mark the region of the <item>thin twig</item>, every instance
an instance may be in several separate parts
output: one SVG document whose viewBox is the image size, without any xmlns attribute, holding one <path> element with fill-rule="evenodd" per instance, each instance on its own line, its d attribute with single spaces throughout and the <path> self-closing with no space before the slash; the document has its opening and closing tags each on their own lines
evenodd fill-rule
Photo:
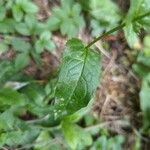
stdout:
<svg viewBox="0 0 150 150">
<path fill-rule="evenodd" d="M 122 24 L 106 32 L 102 35 L 101 35 L 96 38 L 85 47 L 88 48 L 92 46 L 94 44 L 101 39 L 102 39 L 110 34 L 123 28 L 126 24 L 127 23 L 122 23 Z M 132 20 L 132 22 L 135 22 L 144 18 L 145 17 L 150 15 L 150 12 L 148 12 L 144 14 L 137 17 Z"/>
<path fill-rule="evenodd" d="M 129 123 L 125 120 L 118 120 L 114 121 L 109 121 L 105 122 L 95 125 L 88 127 L 87 126 L 84 130 L 87 132 L 92 131 L 90 130 L 98 129 L 102 128 L 107 127 L 111 124 L 112 124 L 112 122 L 116 123 L 117 124 L 125 126 L 125 125 L 128 126 L 129 126 Z"/>
</svg>

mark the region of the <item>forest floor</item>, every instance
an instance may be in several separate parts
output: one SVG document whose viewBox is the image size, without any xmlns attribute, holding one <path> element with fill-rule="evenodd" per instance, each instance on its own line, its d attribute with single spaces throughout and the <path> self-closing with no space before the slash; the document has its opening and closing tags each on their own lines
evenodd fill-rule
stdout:
<svg viewBox="0 0 150 150">
<path fill-rule="evenodd" d="M 102 41 L 97 42 L 95 45 L 98 50 L 102 53 L 102 66 L 101 81 L 97 89 L 96 96 L 96 100 L 93 106 L 93 113 L 95 117 L 100 119 L 104 122 L 110 122 L 107 126 L 108 130 L 113 134 L 122 134 L 128 137 L 128 140 L 125 145 L 125 150 L 130 149 L 130 145 L 132 145 L 134 140 L 134 135 L 138 134 L 137 131 L 141 126 L 141 115 L 139 105 L 139 98 L 137 93 L 139 92 L 140 82 L 138 78 L 132 70 L 132 64 L 134 63 L 138 50 L 133 52 L 129 48 L 124 38 L 123 32 L 121 31 L 115 35 L 111 35 L 107 37 Z M 47 52 L 42 53 L 42 59 L 43 65 L 40 69 L 32 59 L 30 63 L 24 70 L 24 73 L 33 77 L 43 83 L 47 83 L 48 77 L 53 77 L 58 69 L 59 65 L 61 61 L 61 56 L 63 52 L 66 41 L 66 37 L 62 37 L 58 32 L 54 33 L 52 38 L 56 44 L 56 54 L 51 54 Z M 60 4 L 57 1 L 49 3 L 45 0 L 46 1 L 40 0 L 34 0 L 37 5 L 39 6 L 40 10 L 38 16 L 39 20 L 44 20 L 46 17 L 52 15 L 49 8 Z M 85 29 L 79 33 L 78 37 L 86 43 L 88 43 L 92 38 L 89 33 L 88 29 Z M 8 52 L 0 56 L 0 60 L 8 59 L 12 59 L 15 55 L 12 49 Z M 118 0 L 119 4 L 122 4 L 124 10 L 126 10 L 128 6 L 128 2 L 124 3 L 124 1 Z M 131 126 L 129 126 L 121 122 L 124 119 L 130 120 Z M 103 48 L 103 42 L 107 43 L 109 49 L 107 50 Z M 137 46 L 138 47 L 142 46 L 139 43 Z"/>
</svg>

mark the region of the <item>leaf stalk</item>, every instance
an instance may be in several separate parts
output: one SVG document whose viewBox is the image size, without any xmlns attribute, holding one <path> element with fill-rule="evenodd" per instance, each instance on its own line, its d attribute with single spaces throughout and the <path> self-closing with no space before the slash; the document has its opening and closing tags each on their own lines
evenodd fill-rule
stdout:
<svg viewBox="0 0 150 150">
<path fill-rule="evenodd" d="M 122 24 L 116 27 L 115 27 L 112 29 L 99 36 L 96 38 L 85 47 L 88 48 L 92 46 L 94 44 L 101 39 L 102 39 L 107 36 L 114 32 L 119 30 L 123 28 L 126 24 L 127 23 L 122 23 Z M 145 17 L 150 15 L 150 12 L 148 12 L 144 14 L 137 17 L 132 20 L 132 22 L 135 22 L 144 18 Z"/>
</svg>

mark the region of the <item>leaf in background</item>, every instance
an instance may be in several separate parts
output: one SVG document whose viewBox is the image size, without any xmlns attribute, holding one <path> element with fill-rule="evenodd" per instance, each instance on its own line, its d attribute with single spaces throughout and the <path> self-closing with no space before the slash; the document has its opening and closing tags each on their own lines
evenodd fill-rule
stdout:
<svg viewBox="0 0 150 150">
<path fill-rule="evenodd" d="M 145 77 L 149 72 L 150 68 L 147 67 L 141 64 L 138 64 L 136 63 L 132 65 L 132 66 L 133 69 L 136 73 L 141 79 Z"/>
<path fill-rule="evenodd" d="M 50 52 L 53 52 L 56 47 L 53 41 L 49 41 L 45 46 L 46 50 Z"/>
<path fill-rule="evenodd" d="M 19 23 L 15 25 L 15 28 L 17 32 L 23 35 L 27 36 L 31 35 L 31 32 L 28 26 L 24 23 Z"/>
<path fill-rule="evenodd" d="M 51 39 L 51 33 L 47 31 L 45 31 L 40 35 L 40 39 L 36 41 L 35 46 L 36 52 L 39 53 L 43 52 L 44 49 L 46 49 L 51 52 L 53 49 L 54 51 L 55 45 L 51 40 L 50 37 Z"/>
<path fill-rule="evenodd" d="M 126 24 L 125 28 L 124 26 L 124 31 L 126 39 L 128 43 L 131 48 L 138 48 L 139 42 L 138 34 L 137 33 L 134 29 L 134 24 L 130 23 L 128 24 Z"/>
<path fill-rule="evenodd" d="M 3 21 L 6 15 L 6 9 L 4 7 L 0 6 L 0 21 Z"/>
<path fill-rule="evenodd" d="M 54 16 L 50 16 L 52 17 L 48 17 L 50 18 L 48 19 L 46 25 L 47 23 L 47 28 L 51 31 L 55 31 L 59 29 L 61 22 L 62 21 L 58 18 Z"/>
<path fill-rule="evenodd" d="M 146 129 L 150 128 L 150 101 L 149 103 L 150 97 L 150 93 L 149 95 L 150 91 L 150 74 L 149 74 L 143 79 L 142 84 L 142 85 L 140 93 L 140 103 L 141 107 L 144 117 L 144 128 Z"/>
<path fill-rule="evenodd" d="M 75 124 L 70 123 L 72 122 L 64 122 L 63 120 L 62 124 L 62 128 L 64 135 L 65 138 L 69 145 L 72 149 L 78 149 L 76 148 L 80 145 L 85 146 L 90 146 L 92 143 L 92 138 L 90 134 L 83 129 L 77 125 Z"/>
<path fill-rule="evenodd" d="M 64 115 L 68 115 L 73 113 L 81 109 L 82 108 L 87 106 L 93 95 L 99 82 L 100 72 L 100 58 L 99 54 L 90 49 L 86 49 L 80 40 L 76 39 L 72 39 L 67 42 L 65 52 L 64 52 L 62 65 L 60 70 L 58 82 L 57 82 L 55 95 L 56 99 L 55 105 L 56 109 L 55 110 L 55 114 L 56 118 Z"/>
<path fill-rule="evenodd" d="M 4 51 L 5 53 L 8 49 L 9 48 L 8 45 L 1 41 L 0 46 L 0 56 Z"/>
<path fill-rule="evenodd" d="M 124 141 L 124 137 L 120 135 L 112 137 L 113 138 L 107 138 L 107 136 L 105 135 L 103 135 L 97 139 L 94 143 L 91 149 L 92 150 L 98 150 L 96 149 L 103 150 L 122 150 L 122 145 Z"/>
<path fill-rule="evenodd" d="M 32 2 L 28 0 L 23 0 L 25 1 L 21 1 L 20 4 L 23 10 L 27 13 L 37 13 L 38 11 L 38 7 Z"/>
<path fill-rule="evenodd" d="M 107 145 L 107 149 L 118 150 L 122 150 L 122 145 L 124 142 L 124 137 L 122 135 L 118 135 L 118 136 L 113 137 L 109 139 Z"/>
<path fill-rule="evenodd" d="M 37 40 L 35 44 L 35 47 L 36 53 L 40 54 L 41 53 L 44 51 L 45 43 L 45 41 L 41 40 Z"/>
<path fill-rule="evenodd" d="M 140 44 L 138 36 L 138 33 L 140 29 L 139 24 L 133 23 L 133 20 L 138 16 L 142 14 L 140 13 L 144 14 L 144 11 L 141 10 L 143 10 L 144 0 L 130 0 L 130 6 L 127 16 L 126 15 L 125 21 L 126 25 L 124 29 L 125 37 L 126 38 L 128 43 L 131 48 L 139 49 L 140 48 Z"/>
<path fill-rule="evenodd" d="M 16 21 L 19 22 L 22 20 L 23 16 L 23 12 L 20 6 L 21 5 L 17 5 L 17 4 L 13 6 L 12 9 L 13 16 Z"/>
<path fill-rule="evenodd" d="M 41 132 L 37 139 L 36 138 L 36 143 L 38 144 L 35 144 L 34 149 L 35 150 L 62 150 L 62 145 L 57 143 L 57 141 L 56 143 L 57 139 L 52 139 L 52 138 L 49 133 L 48 131 L 41 131 Z"/>
<path fill-rule="evenodd" d="M 35 144 L 34 149 L 35 150 L 49 150 L 50 148 L 51 143 L 50 142 L 51 137 L 50 136 L 48 131 L 42 131 L 36 140 L 37 144 Z"/>
<path fill-rule="evenodd" d="M 111 0 L 90 0 L 89 7 L 90 5 L 90 13 L 92 17 L 91 23 L 92 31 L 92 35 L 94 36 L 98 36 L 98 35 L 103 33 L 104 31 L 109 30 L 116 26 L 117 26 L 117 25 L 121 18 L 121 11 L 117 5 L 116 4 L 116 3 Z"/>
<path fill-rule="evenodd" d="M 91 149 L 92 150 L 99 150 L 97 149 L 102 150 L 107 150 L 107 142 L 108 144 L 107 137 L 103 135 L 97 139 L 94 143 Z"/>
<path fill-rule="evenodd" d="M 26 53 L 21 53 L 17 55 L 15 59 L 15 69 L 18 70 L 22 69 L 28 65 L 30 61 L 30 58 L 28 54 Z"/>
<path fill-rule="evenodd" d="M 144 38 L 144 52 L 145 56 L 150 58 L 150 35 L 145 37 Z"/>
<path fill-rule="evenodd" d="M 29 29 L 34 33 L 37 27 L 38 23 L 38 21 L 35 15 L 27 14 L 29 15 L 25 15 L 25 22 Z"/>
<path fill-rule="evenodd" d="M 18 38 L 14 38 L 13 40 L 12 38 L 12 43 L 11 43 L 14 49 L 20 52 L 28 53 L 28 52 L 31 47 L 30 43 L 25 41 L 25 40 L 20 39 Z"/>
<path fill-rule="evenodd" d="M 73 23 L 72 19 L 68 18 L 70 19 L 66 18 L 64 22 L 62 23 L 60 27 L 60 30 L 63 36 L 64 35 L 67 33 L 68 34 L 68 38 L 70 38 L 74 36 L 75 35 L 77 35 L 78 31 L 78 29 L 77 29 L 75 24 Z"/>
<path fill-rule="evenodd" d="M 1 69 L 0 74 L 0 84 L 6 81 L 7 79 L 7 82 L 10 78 L 10 77 L 14 75 L 15 69 L 14 71 L 14 67 L 11 62 L 7 61 L 2 61 L 4 62 L 0 62 L 0 71 Z"/>
<path fill-rule="evenodd" d="M 24 105 L 25 103 L 25 97 L 21 94 L 16 91 L 9 88 L 2 88 L 4 89 L 0 89 L 0 108 L 4 106 L 8 106 L 19 105 Z"/>
<path fill-rule="evenodd" d="M 0 33 L 13 33 L 15 30 L 15 26 L 16 24 L 14 20 L 12 19 L 7 18 L 5 19 L 4 20 L 0 22 Z"/>
<path fill-rule="evenodd" d="M 56 30 L 60 29 L 60 30 L 63 35 L 67 35 L 69 38 L 74 37 L 76 36 L 80 29 L 84 27 L 85 25 L 85 23 L 83 17 L 81 15 L 81 6 L 77 3 L 73 3 L 73 1 L 67 1 L 67 2 L 62 0 L 61 3 L 61 7 L 54 7 L 52 11 L 52 17 L 49 18 L 47 22 L 47 28 L 50 30 Z"/>
<path fill-rule="evenodd" d="M 7 110 L 0 114 L 0 132 L 2 130 L 6 130 L 4 131 L 8 130 L 13 129 L 14 125 L 16 121 L 16 117 L 15 119 L 14 115 L 11 110 L 7 109 Z"/>
<path fill-rule="evenodd" d="M 35 128 L 34 128 L 27 130 L 23 131 L 19 130 L 7 132 L 6 133 L 2 133 L 0 136 L 0 144 L 1 146 L 6 145 L 11 146 L 9 147 L 14 147 L 15 145 L 15 147 L 19 145 L 23 145 L 33 142 L 35 140 L 39 133 L 39 130 Z"/>
</svg>

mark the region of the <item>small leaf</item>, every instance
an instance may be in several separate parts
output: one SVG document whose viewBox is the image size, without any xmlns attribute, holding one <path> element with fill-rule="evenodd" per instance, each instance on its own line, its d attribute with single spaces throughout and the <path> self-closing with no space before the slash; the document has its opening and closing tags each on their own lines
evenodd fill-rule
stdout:
<svg viewBox="0 0 150 150">
<path fill-rule="evenodd" d="M 137 34 L 136 31 L 135 31 L 132 23 L 130 23 L 126 25 L 124 29 L 125 36 L 130 47 L 133 48 L 138 48 L 140 44 L 139 43 L 139 39 Z"/>
<path fill-rule="evenodd" d="M 85 146 L 90 146 L 92 143 L 92 138 L 90 134 L 84 131 L 84 129 L 83 129 L 77 125 L 75 124 L 73 124 L 69 122 L 64 122 L 63 120 L 62 127 L 62 128 L 65 138 L 69 145 L 72 149 L 78 149 L 76 148 L 80 145 Z"/>
<path fill-rule="evenodd" d="M 24 105 L 25 103 L 25 99 L 23 95 L 14 90 L 7 88 L 2 88 L 4 89 L 0 89 L 0 107 L 6 106 L 19 105 Z"/>
<path fill-rule="evenodd" d="M 31 32 L 28 26 L 24 23 L 19 23 L 17 24 L 16 24 L 15 28 L 17 32 L 23 35 L 29 36 L 30 34 L 31 36 Z"/>
<path fill-rule="evenodd" d="M 28 53 L 28 51 L 29 51 L 31 47 L 30 43 L 26 42 L 25 41 L 18 38 L 14 38 L 12 41 L 12 45 L 14 49 L 20 52 L 23 52 Z"/>
<path fill-rule="evenodd" d="M 35 45 L 35 49 L 38 54 L 42 53 L 44 51 L 45 43 L 45 42 L 41 40 L 37 40 L 39 41 L 36 41 Z"/>
<path fill-rule="evenodd" d="M 99 82 L 100 72 L 99 61 L 100 63 L 100 58 L 99 54 L 90 49 L 85 48 L 81 41 L 77 39 L 72 39 L 67 42 L 65 51 L 63 57 L 63 61 L 59 75 L 59 78 L 56 86 L 56 90 L 55 94 L 56 98 L 55 107 L 56 107 L 55 112 L 55 117 L 59 117 L 65 115 L 71 114 L 81 109 L 82 108 L 87 106 L 93 95 Z"/>
<path fill-rule="evenodd" d="M 73 22 L 72 19 L 68 18 L 70 19 L 66 18 L 68 19 L 64 19 L 66 20 L 61 24 L 60 28 L 62 35 L 66 35 L 67 33 L 68 37 L 68 38 L 75 37 L 76 36 L 78 32 L 78 28 L 76 26 Z"/>
<path fill-rule="evenodd" d="M 18 6 L 17 4 L 13 6 L 12 11 L 13 12 L 13 16 L 17 22 L 21 21 L 23 17 L 23 13 L 21 8 L 19 4 Z"/>
<path fill-rule="evenodd" d="M 55 42 L 49 41 L 45 46 L 46 49 L 50 52 L 52 52 L 56 47 L 54 43 Z"/>
<path fill-rule="evenodd" d="M 150 127 L 150 120 L 149 122 L 150 118 L 150 102 L 149 104 L 150 97 L 150 93 L 149 95 L 150 91 L 150 84 L 149 86 L 150 80 L 150 74 L 148 74 L 144 79 L 142 83 L 142 87 L 140 93 L 140 102 L 141 108 L 144 114 L 144 126 L 146 129 Z"/>
<path fill-rule="evenodd" d="M 51 31 L 55 31 L 59 29 L 61 21 L 60 20 L 60 19 L 54 16 L 53 16 L 49 18 L 47 22 L 47 28 Z"/>
<path fill-rule="evenodd" d="M 13 33 L 15 28 L 16 23 L 15 23 L 14 19 L 5 19 L 1 22 L 0 23 L 0 33 Z"/>
<path fill-rule="evenodd" d="M 36 145 L 35 143 L 34 150 L 61 150 L 59 149 L 55 149 L 52 141 L 52 137 L 51 139 L 49 132 L 48 134 L 48 131 L 42 131 L 36 140 L 36 144 L 37 143 Z M 58 143 L 57 145 L 59 146 Z"/>
<path fill-rule="evenodd" d="M 21 5 L 23 10 L 27 13 L 37 13 L 38 12 L 38 8 L 34 3 L 27 0 L 23 1 L 22 0 Z"/>
<path fill-rule="evenodd" d="M 28 27 L 30 30 L 34 30 L 37 26 L 38 22 L 35 16 L 33 15 L 29 15 L 29 14 L 25 16 L 25 22 Z"/>
<path fill-rule="evenodd" d="M 45 31 L 40 35 L 40 39 L 43 40 L 48 41 L 50 39 L 51 35 L 51 33 L 47 31 Z"/>
<path fill-rule="evenodd" d="M 15 69 L 18 70 L 22 69 L 28 65 L 30 60 L 29 55 L 26 53 L 20 53 L 22 54 L 18 54 L 15 60 Z"/>
<path fill-rule="evenodd" d="M 8 45 L 3 42 L 1 43 L 0 44 L 0 54 L 7 51 L 9 47 L 8 46 Z"/>
<path fill-rule="evenodd" d="M 6 9 L 5 8 L 0 6 L 0 21 L 3 21 L 6 15 Z"/>
<path fill-rule="evenodd" d="M 19 130 L 13 131 L 2 133 L 0 137 L 0 141 L 2 141 L 3 141 L 3 145 L 7 145 L 11 147 L 13 147 L 19 145 L 23 145 L 33 142 L 35 140 L 39 133 L 39 130 L 35 128 L 31 128 L 33 129 L 29 129 L 24 131 Z M 1 145 L 1 142 L 0 143 Z"/>
</svg>

